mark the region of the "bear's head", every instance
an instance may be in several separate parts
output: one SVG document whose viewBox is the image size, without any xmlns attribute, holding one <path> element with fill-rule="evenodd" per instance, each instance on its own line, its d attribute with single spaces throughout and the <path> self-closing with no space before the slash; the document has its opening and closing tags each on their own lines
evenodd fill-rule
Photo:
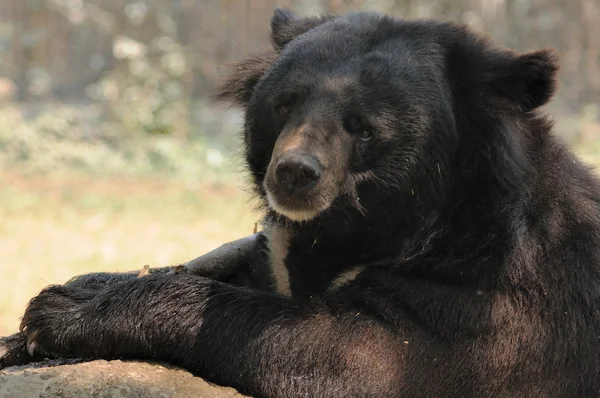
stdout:
<svg viewBox="0 0 600 398">
<path fill-rule="evenodd" d="M 271 21 L 273 50 L 239 63 L 221 89 L 219 97 L 245 107 L 246 158 L 258 192 L 273 212 L 292 221 L 307 221 L 321 219 L 337 209 L 349 218 L 381 213 L 381 217 L 424 217 L 445 201 L 461 179 L 476 178 L 481 168 L 493 174 L 495 169 L 502 169 L 502 176 L 484 177 L 504 179 L 507 185 L 525 177 L 527 165 L 518 131 L 529 120 L 535 118 L 535 109 L 547 102 L 553 93 L 556 66 L 552 52 L 542 51 L 522 55 L 495 47 L 464 27 L 444 22 L 403 20 L 370 13 L 357 13 L 336 17 L 300 18 L 288 11 L 277 10 Z M 514 170 L 507 174 L 504 166 L 496 162 L 511 163 Z"/>
</svg>

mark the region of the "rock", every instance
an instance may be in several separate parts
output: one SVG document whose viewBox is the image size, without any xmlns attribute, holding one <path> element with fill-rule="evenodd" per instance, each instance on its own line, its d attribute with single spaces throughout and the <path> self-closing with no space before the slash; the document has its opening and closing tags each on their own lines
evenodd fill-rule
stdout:
<svg viewBox="0 0 600 398">
<path fill-rule="evenodd" d="M 161 364 L 142 362 L 133 362 L 117 360 L 113 361 L 96 360 L 91 362 L 65 361 L 48 361 L 7 368 L 0 371 L 0 397 L 13 398 L 49 398 L 53 397 L 68 398 L 92 397 L 105 398 L 157 398 L 161 397 L 170 398 L 186 397 L 211 398 L 244 398 L 235 389 L 217 386 L 192 375 L 184 370 Z"/>
</svg>

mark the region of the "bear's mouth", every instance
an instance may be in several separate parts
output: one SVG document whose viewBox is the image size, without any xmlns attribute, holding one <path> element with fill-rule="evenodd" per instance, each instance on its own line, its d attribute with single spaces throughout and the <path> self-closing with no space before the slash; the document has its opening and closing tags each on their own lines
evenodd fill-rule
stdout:
<svg viewBox="0 0 600 398">
<path fill-rule="evenodd" d="M 311 220 L 315 218 L 323 211 L 327 209 L 327 207 L 320 209 L 312 209 L 294 208 L 287 206 L 282 205 L 275 197 L 267 188 L 266 191 L 266 196 L 268 205 L 272 210 L 281 215 L 293 221 L 301 222 Z"/>
</svg>

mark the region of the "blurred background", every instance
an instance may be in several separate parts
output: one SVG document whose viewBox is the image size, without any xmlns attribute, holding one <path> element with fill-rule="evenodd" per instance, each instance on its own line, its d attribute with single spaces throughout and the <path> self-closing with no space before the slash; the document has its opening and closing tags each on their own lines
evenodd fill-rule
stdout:
<svg viewBox="0 0 600 398">
<path fill-rule="evenodd" d="M 600 0 L 130 0 L 0 0 L 0 336 L 15 331 L 26 302 L 47 284 L 64 282 L 74 275 L 94 271 L 139 270 L 143 265 L 160 266 L 186 261 L 227 241 L 252 233 L 258 217 L 247 189 L 238 150 L 239 112 L 210 104 L 209 95 L 228 70 L 222 66 L 268 46 L 269 19 L 275 6 L 292 8 L 301 14 L 341 13 L 362 8 L 408 17 L 435 17 L 465 23 L 517 51 L 553 47 L 561 56 L 560 93 L 546 109 L 555 116 L 558 131 L 592 166 L 600 163 Z"/>
</svg>

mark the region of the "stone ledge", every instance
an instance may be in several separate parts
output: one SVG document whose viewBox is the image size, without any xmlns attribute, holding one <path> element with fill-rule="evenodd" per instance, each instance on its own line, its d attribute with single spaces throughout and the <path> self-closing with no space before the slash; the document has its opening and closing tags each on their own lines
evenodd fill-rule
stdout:
<svg viewBox="0 0 600 398">
<path fill-rule="evenodd" d="M 0 398 L 49 398 L 53 397 L 68 398 L 94 397 L 103 398 L 185 398 L 189 397 L 208 398 L 244 398 L 235 389 L 217 386 L 191 374 L 181 369 L 161 364 L 142 362 L 96 360 L 91 362 L 63 361 L 48 361 L 4 369 L 0 371 Z"/>
</svg>

